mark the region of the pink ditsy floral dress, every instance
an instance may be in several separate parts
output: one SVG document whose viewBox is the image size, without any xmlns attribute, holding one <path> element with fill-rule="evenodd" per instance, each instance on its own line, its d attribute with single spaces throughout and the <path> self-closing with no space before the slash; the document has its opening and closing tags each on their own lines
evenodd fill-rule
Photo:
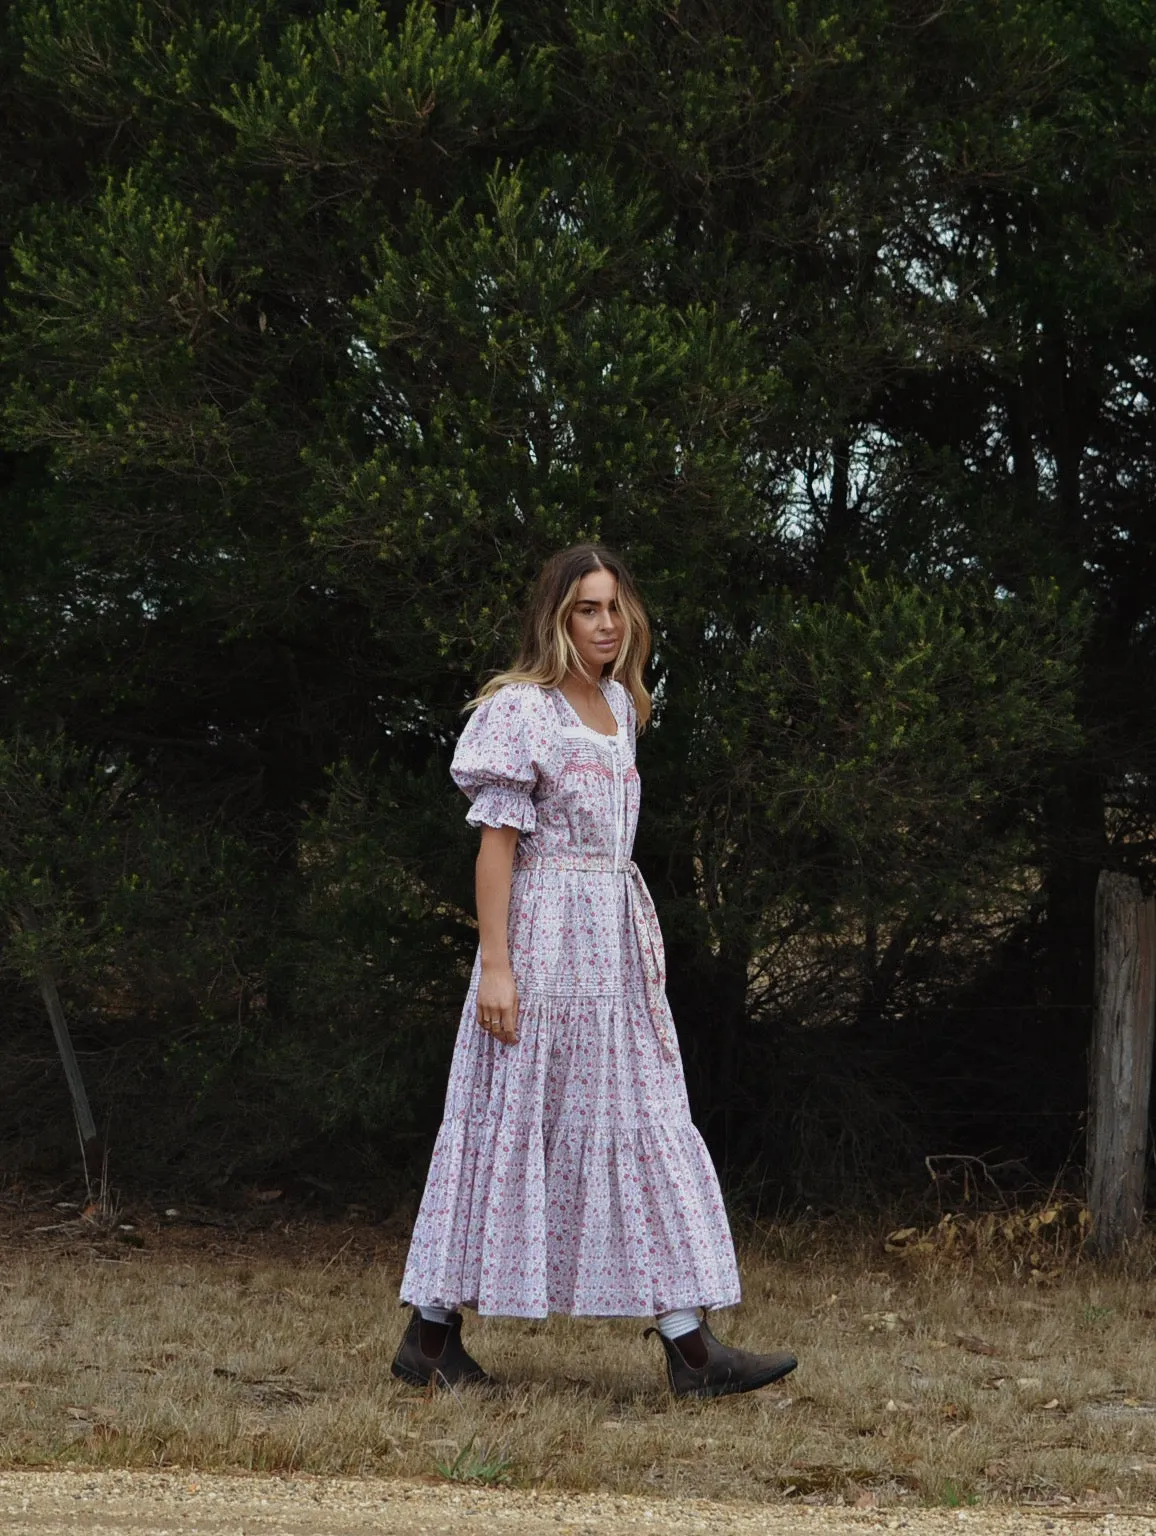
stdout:
<svg viewBox="0 0 1156 1536">
<path fill-rule="evenodd" d="M 639 806 L 634 704 L 621 684 L 606 681 L 602 688 L 619 725 L 615 736 L 602 735 L 582 723 L 561 692 L 530 685 L 506 686 L 475 710 L 459 742 L 451 772 L 472 803 L 467 818 L 472 824 L 519 829 L 509 917 L 510 957 L 520 997 L 518 1044 L 499 1044 L 476 1024 L 477 961 L 457 1037 L 445 1108 L 402 1284 L 402 1300 L 421 1305 L 476 1308 L 483 1315 L 542 1317 L 548 1314 L 651 1316 L 674 1308 L 731 1306 L 741 1296 L 733 1245 L 715 1169 L 689 1113 L 681 1061 L 666 996 L 662 944 L 649 894 L 630 858 Z"/>
</svg>

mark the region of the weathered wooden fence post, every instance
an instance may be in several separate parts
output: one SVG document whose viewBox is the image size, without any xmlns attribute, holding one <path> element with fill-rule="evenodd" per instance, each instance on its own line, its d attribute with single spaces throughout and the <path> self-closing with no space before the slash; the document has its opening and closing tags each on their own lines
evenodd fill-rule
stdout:
<svg viewBox="0 0 1156 1536">
<path fill-rule="evenodd" d="M 1089 1106 L 1087 1152 L 1088 1204 L 1092 1220 L 1091 1243 L 1096 1253 L 1107 1256 L 1118 1251 L 1122 1243 L 1138 1234 L 1144 1217 L 1148 1129 L 1148 1112 L 1156 1015 L 1156 900 L 1144 898 L 1138 879 L 1106 870 L 1099 877 L 1096 899 L 1094 1013 L 1089 1066 Z"/>
</svg>

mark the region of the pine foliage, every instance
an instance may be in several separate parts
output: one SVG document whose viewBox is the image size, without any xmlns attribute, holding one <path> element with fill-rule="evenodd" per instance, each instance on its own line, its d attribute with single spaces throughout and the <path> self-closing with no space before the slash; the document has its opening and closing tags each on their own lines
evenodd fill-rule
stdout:
<svg viewBox="0 0 1156 1536">
<path fill-rule="evenodd" d="M 654 610 L 656 723 L 642 750 L 648 802 L 638 849 L 668 932 L 672 993 L 700 1120 L 731 1169 L 767 1166 L 788 1196 L 825 1198 L 915 1172 L 930 1137 L 972 1149 L 951 1072 L 925 1042 L 950 1015 L 974 1084 L 1002 1080 L 1053 1040 L 1040 1103 L 1062 1121 L 1077 1105 L 1090 982 L 1091 894 L 1101 865 L 1147 868 L 1152 846 L 1153 360 L 1152 15 L 1137 2 L 980 4 L 605 0 L 478 9 L 413 1 L 12 0 L 0 32 L 0 247 L 4 569 L 0 576 L 1 792 L 24 807 L 4 836 L 0 894 L 16 933 L 31 869 L 52 867 L 58 972 L 134 1148 L 175 1168 L 234 1170 L 357 1150 L 366 1168 L 427 1144 L 471 952 L 469 842 L 445 771 L 463 706 L 484 671 L 508 659 L 526 580 L 559 544 L 595 536 L 626 552 Z M 75 773 L 93 831 L 58 858 L 64 800 L 28 786 L 27 741 Z M 126 1039 L 144 1041 L 140 1072 L 183 1117 L 160 1127 L 117 1077 Z M 13 939 L 7 969 L 28 1013 L 9 1045 L 17 1072 L 35 1036 L 21 939 Z M 1046 1164 L 1060 1143 L 1028 1136 L 1013 1106 L 992 1133 Z M 993 1039 L 989 988 L 1034 1021 L 1022 1039 Z M 790 1107 L 838 1102 L 838 1123 Z"/>
</svg>

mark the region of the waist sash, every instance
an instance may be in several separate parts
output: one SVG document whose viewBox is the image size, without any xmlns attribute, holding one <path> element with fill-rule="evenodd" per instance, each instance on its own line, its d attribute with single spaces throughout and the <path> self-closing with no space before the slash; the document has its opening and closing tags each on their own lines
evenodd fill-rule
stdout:
<svg viewBox="0 0 1156 1536">
<path fill-rule="evenodd" d="M 641 963 L 647 1010 L 662 1054 L 673 1061 L 678 1058 L 678 1049 L 665 992 L 666 976 L 664 945 L 654 904 L 637 864 L 632 860 L 616 860 L 614 855 L 598 853 L 526 854 L 520 851 L 513 868 L 515 873 L 538 868 L 564 871 L 601 873 L 621 876 L 625 881 L 627 913 L 636 937 Z"/>
</svg>

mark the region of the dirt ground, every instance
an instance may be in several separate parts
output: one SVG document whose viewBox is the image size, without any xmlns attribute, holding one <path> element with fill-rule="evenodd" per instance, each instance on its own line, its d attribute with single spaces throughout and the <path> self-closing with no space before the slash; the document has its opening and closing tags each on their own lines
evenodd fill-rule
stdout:
<svg viewBox="0 0 1156 1536">
<path fill-rule="evenodd" d="M 124 1260 L 134 1249 L 146 1250 L 153 1261 L 205 1258 L 230 1267 L 260 1261 L 290 1265 L 307 1264 L 332 1258 L 335 1236 L 344 1261 L 389 1268 L 405 1258 L 410 1224 L 402 1216 L 382 1221 L 372 1209 L 355 1203 L 345 1207 L 338 1217 L 322 1219 L 306 1203 L 286 1201 L 281 1190 L 254 1188 L 243 1191 L 230 1208 L 144 1196 L 133 1198 L 115 1192 L 104 1207 L 86 1206 L 74 1184 L 57 1185 L 9 1179 L 0 1192 L 0 1257 L 52 1253 L 57 1256 Z"/>
<path fill-rule="evenodd" d="M 650 1532 L 671 1521 L 687 1531 L 798 1533 L 844 1530 L 1083 1532 L 1156 1533 L 1156 1368 L 1151 1282 L 1156 1273 L 1156 1239 L 1113 1271 L 1082 1263 L 1070 1244 L 1008 1222 L 999 1242 L 1025 1242 L 1030 1268 L 960 1254 L 961 1228 L 947 1253 L 894 1253 L 895 1242 L 788 1226 L 749 1236 L 742 1253 L 746 1301 L 715 1325 L 739 1345 L 794 1347 L 802 1361 L 796 1375 L 766 1391 L 706 1404 L 672 1400 L 662 1377 L 659 1351 L 634 1319 L 467 1320 L 471 1345 L 500 1383 L 492 1392 L 420 1393 L 393 1379 L 388 1368 L 404 1318 L 395 1300 L 408 1233 L 353 1205 L 328 1222 L 274 1190 L 256 1189 L 231 1212 L 143 1201 L 86 1210 L 64 1189 L 0 1189 L 0 1499 L 0 1533 L 62 1530 L 352 1536 L 361 1531 L 437 1532 L 493 1526 L 493 1534 Z"/>
<path fill-rule="evenodd" d="M 1156 1531 L 1156 1513 L 1101 1513 L 1084 1517 L 1021 1510 L 862 1512 L 817 1508 L 774 1510 L 758 1505 L 700 1500 L 649 1500 L 638 1497 L 457 1489 L 370 1479 L 258 1479 L 148 1473 L 0 1473 L 0 1520 L 5 1536 L 167 1536 L 396 1536 L 455 1536 L 474 1531 L 490 1536 L 653 1536 L 668 1528 L 684 1536 L 827 1536 L 896 1531 L 908 1536 L 1150 1536 Z"/>
</svg>

